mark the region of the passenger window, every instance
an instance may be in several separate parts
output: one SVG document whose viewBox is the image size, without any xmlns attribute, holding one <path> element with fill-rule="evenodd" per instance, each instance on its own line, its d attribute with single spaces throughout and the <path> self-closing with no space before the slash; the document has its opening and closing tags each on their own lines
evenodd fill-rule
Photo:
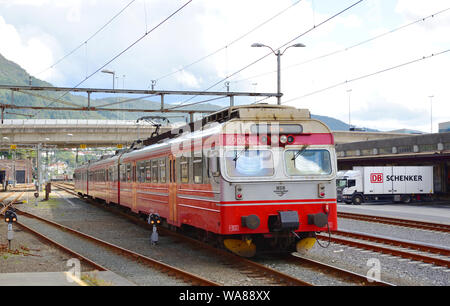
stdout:
<svg viewBox="0 0 450 306">
<path fill-rule="evenodd" d="M 180 160 L 180 181 L 183 183 L 188 183 L 189 181 L 189 162 L 187 157 L 182 156 Z"/>
<path fill-rule="evenodd" d="M 157 183 L 158 181 L 158 162 L 159 161 L 155 160 L 151 162 L 152 166 L 152 181 L 153 183 Z"/>
<path fill-rule="evenodd" d="M 194 183 L 197 184 L 202 184 L 203 182 L 203 162 L 202 157 L 194 157 L 193 162 L 193 173 Z"/>
<path fill-rule="evenodd" d="M 121 182 L 125 182 L 126 180 L 126 169 L 125 165 L 120 165 L 120 180 Z"/>
<path fill-rule="evenodd" d="M 150 161 L 147 161 L 146 164 L 145 170 L 146 176 L 145 181 L 147 182 L 151 182 L 151 165 Z"/>
<path fill-rule="evenodd" d="M 166 171 L 165 160 L 161 160 L 159 161 L 160 163 L 160 181 L 161 183 L 165 183 L 166 181 Z"/>
<path fill-rule="evenodd" d="M 138 162 L 137 165 L 137 181 L 141 183 L 145 181 L 145 162 Z"/>
<path fill-rule="evenodd" d="M 127 182 L 131 182 L 132 178 L 131 164 L 127 164 L 126 167 L 126 178 Z"/>
</svg>

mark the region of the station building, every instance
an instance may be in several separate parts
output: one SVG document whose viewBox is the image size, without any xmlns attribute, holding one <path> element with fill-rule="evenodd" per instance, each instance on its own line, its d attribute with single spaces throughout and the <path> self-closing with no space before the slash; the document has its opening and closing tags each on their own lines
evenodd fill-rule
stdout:
<svg viewBox="0 0 450 306">
<path fill-rule="evenodd" d="M 29 160 L 16 160 L 0 159 L 0 180 L 2 183 L 5 179 L 9 181 L 14 181 L 14 169 L 15 171 L 15 175 L 16 183 L 32 183 L 32 170 L 33 172 L 32 162 Z"/>
<path fill-rule="evenodd" d="M 433 165 L 433 179 L 435 195 L 439 198 L 450 199 L 450 132 L 442 132 L 440 133 L 417 135 L 394 138 L 363 141 L 337 144 L 336 146 L 338 166 L 338 170 L 349 170 L 356 166 L 420 166 Z"/>
<path fill-rule="evenodd" d="M 439 123 L 439 133 L 450 132 L 450 121 L 448 122 Z"/>
</svg>

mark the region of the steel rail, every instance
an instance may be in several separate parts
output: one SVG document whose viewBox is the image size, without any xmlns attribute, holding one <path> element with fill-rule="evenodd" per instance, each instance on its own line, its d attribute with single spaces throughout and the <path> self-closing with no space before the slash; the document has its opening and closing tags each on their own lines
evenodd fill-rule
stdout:
<svg viewBox="0 0 450 306">
<path fill-rule="evenodd" d="M 364 240 L 391 245 L 397 246 L 399 247 L 408 248 L 424 252 L 432 253 L 441 255 L 446 256 L 450 256 L 450 249 L 440 247 L 431 245 L 415 243 L 403 240 L 396 240 L 385 237 L 369 235 L 361 233 L 352 232 L 340 230 L 331 232 L 334 234 L 342 236 L 347 237 Z"/>
<path fill-rule="evenodd" d="M 422 255 L 404 251 L 398 250 L 392 248 L 388 248 L 351 240 L 334 237 L 324 236 L 326 235 L 317 234 L 316 237 L 322 240 L 328 240 L 335 243 L 346 245 L 358 248 L 382 253 L 413 260 L 419 261 L 449 268 L 450 266 L 450 261 L 448 260 Z"/>
<path fill-rule="evenodd" d="M 19 226 L 30 232 L 35 235 L 47 242 L 55 246 L 63 251 L 68 253 L 75 258 L 76 258 L 92 266 L 99 271 L 105 271 L 109 270 L 105 268 L 99 264 L 70 249 L 46 236 L 20 222 L 16 222 Z"/>
<path fill-rule="evenodd" d="M 319 270 L 326 270 L 327 273 L 334 274 L 341 278 L 347 278 L 360 285 L 369 286 L 396 286 L 393 284 L 389 283 L 379 280 L 362 275 L 348 270 L 327 264 L 311 259 L 302 256 L 298 253 L 295 253 L 287 259 L 294 264 L 301 265 L 305 264 L 313 267 Z"/>
<path fill-rule="evenodd" d="M 3 215 L 10 206 L 11 206 L 21 198 L 25 192 L 26 191 L 23 191 L 16 197 L 11 201 L 5 205 L 4 203 L 2 209 L 0 209 L 0 215 Z M 1 203 L 2 202 L 7 198 L 11 196 L 11 193 L 0 199 Z"/>
<path fill-rule="evenodd" d="M 379 216 L 374 216 L 362 214 L 349 213 L 343 212 L 337 212 L 338 217 L 363 221 L 373 222 L 387 224 L 402 226 L 423 229 L 429 230 L 446 232 L 450 232 L 450 225 L 420 221 L 413 220 L 392 218 Z"/>
<path fill-rule="evenodd" d="M 334 237 L 331 237 L 331 241 L 337 243 L 349 245 L 354 247 L 366 249 L 393 255 L 401 257 L 420 261 L 446 267 L 450 267 L 450 262 L 447 260 L 411 253 L 403 251 L 366 244 L 349 240 L 342 239 Z M 405 247 L 409 247 L 421 251 L 425 251 L 443 255 L 448 255 L 448 250 L 431 246 L 417 244 L 399 241 L 400 240 L 384 239 L 384 243 Z M 382 238 L 378 237 L 360 234 L 357 238 L 355 232 L 353 238 L 368 240 L 378 238 L 378 242 L 382 243 Z M 128 214 L 121 212 L 116 212 L 130 219 L 138 219 L 134 222 L 138 222 L 148 227 L 148 224 L 139 219 L 133 217 Z M 92 200 L 88 199 L 89 202 L 96 205 L 114 212 L 116 210 L 103 206 Z M 339 272 L 340 268 L 329 266 L 328 269 L 334 269 L 335 272 L 350 275 L 343 271 Z M 327 237 L 319 234 L 316 238 L 323 240 L 329 239 L 328 235 Z M 333 233 L 345 235 L 344 234 L 350 235 L 350 233 L 342 231 L 336 231 Z M 392 284 L 384 283 L 378 284 L 374 282 L 369 285 L 382 285 L 386 286 Z M 69 189 L 71 187 L 66 187 L 71 193 L 79 197 L 81 197 L 73 191 Z M 171 235 L 180 235 L 171 231 L 166 231 Z M 310 264 L 317 266 L 322 263 L 314 263 L 310 262 Z M 194 243 L 200 243 L 199 241 L 192 239 Z M 215 251 L 220 251 L 211 247 L 209 247 Z M 325 264 L 321 267 L 325 269 Z M 183 236 L 183 240 L 187 238 Z M 306 258 L 303 258 L 306 262 Z M 358 277 L 354 275 L 352 277 Z M 348 271 L 349 273 L 353 272 Z M 398 244 L 402 243 L 402 245 Z"/>
<path fill-rule="evenodd" d="M 96 263 L 76 252 L 62 245 L 40 233 L 22 223 L 18 221 L 16 222 L 15 222 L 18 226 L 29 232 L 48 243 L 53 245 L 65 252 L 70 254 L 72 256 L 90 265 L 96 269 L 100 271 L 106 271 L 107 269 L 100 265 Z M 23 192 L 11 202 L 10 201 L 9 205 L 12 205 L 22 197 L 25 192 Z M 1 212 L 0 215 L 3 215 L 3 212 Z M 16 212 L 19 209 L 15 209 Z"/>
<path fill-rule="evenodd" d="M 271 280 L 277 284 L 281 283 L 290 286 L 313 286 L 313 285 L 300 279 L 294 277 L 247 259 L 216 248 L 210 245 L 178 233 L 174 232 L 163 227 L 158 227 L 158 230 L 162 233 L 193 244 L 223 257 L 237 265 L 242 267 L 247 270 L 240 271 L 246 273 L 250 277 L 263 277 Z M 136 217 L 106 206 L 102 205 L 91 199 L 82 197 L 72 190 L 59 184 L 54 184 L 58 187 L 76 196 L 81 198 L 91 204 L 114 213 L 123 216 L 136 224 L 149 229 L 153 229 L 148 223 Z"/>
<path fill-rule="evenodd" d="M 220 284 L 211 281 L 194 274 L 182 270 L 153 259 L 118 246 L 84 233 L 55 222 L 27 212 L 16 209 L 19 214 L 22 215 L 39 220 L 67 232 L 71 233 L 100 245 L 108 248 L 122 255 L 134 258 L 139 262 L 143 263 L 157 269 L 170 275 L 174 275 L 178 278 L 182 279 L 185 281 L 189 281 L 196 285 L 207 286 L 219 286 Z"/>
</svg>

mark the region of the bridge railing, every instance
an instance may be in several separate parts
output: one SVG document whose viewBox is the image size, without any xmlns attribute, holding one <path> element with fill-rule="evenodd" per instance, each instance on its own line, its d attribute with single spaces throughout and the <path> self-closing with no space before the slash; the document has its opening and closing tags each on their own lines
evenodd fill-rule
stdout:
<svg viewBox="0 0 450 306">
<path fill-rule="evenodd" d="M 3 119 L 3 125 L 22 126 L 151 126 L 151 124 L 145 121 L 141 121 L 137 123 L 136 120 L 115 120 L 93 119 Z"/>
</svg>

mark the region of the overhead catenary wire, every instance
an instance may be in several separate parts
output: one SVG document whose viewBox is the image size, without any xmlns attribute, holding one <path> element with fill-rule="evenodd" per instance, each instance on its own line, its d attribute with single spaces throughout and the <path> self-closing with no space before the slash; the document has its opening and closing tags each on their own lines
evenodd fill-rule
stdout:
<svg viewBox="0 0 450 306">
<path fill-rule="evenodd" d="M 423 22 L 429 19 L 437 16 L 450 10 L 450 8 L 446 8 L 430 15 L 418 19 L 412 22 L 403 25 L 375 36 L 362 41 L 347 47 L 324 54 L 310 59 L 299 63 L 287 66 L 281 69 L 281 70 L 299 66 L 321 59 L 335 55 L 363 45 L 383 37 L 416 24 L 420 22 Z M 236 83 L 246 81 L 268 75 L 277 72 L 276 70 L 271 70 L 273 71 L 263 73 L 243 79 L 237 80 L 231 80 L 230 82 Z"/>
<path fill-rule="evenodd" d="M 316 29 L 326 23 L 344 13 L 365 0 L 359 0 L 335 14 L 327 18 L 316 25 L 315 25 L 306 31 L 292 39 L 275 49 L 276 50 L 280 49 L 286 46 L 301 37 Z M 231 74 L 210 86 L 206 89 L 202 91 L 205 92 L 223 82 L 233 76 L 252 66 L 267 57 L 272 54 L 272 50 L 270 52 L 261 57 Z M 196 95 L 186 100 L 176 107 L 177 108 L 184 106 L 188 106 L 198 104 L 196 101 L 192 104 L 184 104 L 198 96 Z M 172 107 L 168 109 L 173 109 Z"/>
<path fill-rule="evenodd" d="M 348 80 L 317 90 L 304 95 L 287 100 L 282 102 L 283 104 L 311 96 L 331 89 L 356 81 L 370 77 L 386 72 L 390 71 L 418 62 L 450 52 L 450 49 L 445 50 L 430 55 L 421 57 L 404 63 L 393 66 L 371 73 L 367 74 Z"/>
<path fill-rule="evenodd" d="M 85 40 L 80 44 L 65 55 L 52 64 L 52 65 L 38 73 L 36 74 L 39 75 L 47 71 L 55 66 L 71 55 L 82 47 L 86 45 L 87 45 L 88 40 L 89 41 L 93 38 L 105 28 L 115 19 L 124 11 L 134 2 L 137 0 L 132 0 L 124 7 L 117 13 L 106 23 L 101 27 L 87 39 Z"/>
<path fill-rule="evenodd" d="M 258 29 L 263 26 L 277 17 L 281 15 L 302 1 L 303 0 L 298 0 L 289 6 L 263 22 L 260 24 L 256 26 L 249 31 L 235 39 L 226 45 L 216 50 L 211 53 L 200 58 L 191 63 L 184 66 L 172 72 L 155 79 L 155 81 L 159 81 L 180 72 L 198 63 L 203 61 L 212 56 L 218 53 L 223 50 L 227 50 L 227 48 L 244 38 Z"/>
<path fill-rule="evenodd" d="M 190 3 L 193 1 L 189 0 L 173 12 L 159 23 L 153 27 L 153 28 L 146 32 L 144 34 L 131 44 L 115 56 L 100 67 L 77 84 L 71 88 L 71 90 L 68 90 L 62 94 L 59 98 L 60 99 L 64 97 L 66 95 L 72 90 L 75 89 L 108 65 L 126 52 L 138 43 L 148 35 L 157 29 L 166 22 L 179 12 L 184 8 Z M 47 107 L 51 106 L 51 105 L 56 102 L 53 102 L 45 106 Z M 39 112 L 38 110 L 33 116 L 36 116 Z"/>
</svg>

